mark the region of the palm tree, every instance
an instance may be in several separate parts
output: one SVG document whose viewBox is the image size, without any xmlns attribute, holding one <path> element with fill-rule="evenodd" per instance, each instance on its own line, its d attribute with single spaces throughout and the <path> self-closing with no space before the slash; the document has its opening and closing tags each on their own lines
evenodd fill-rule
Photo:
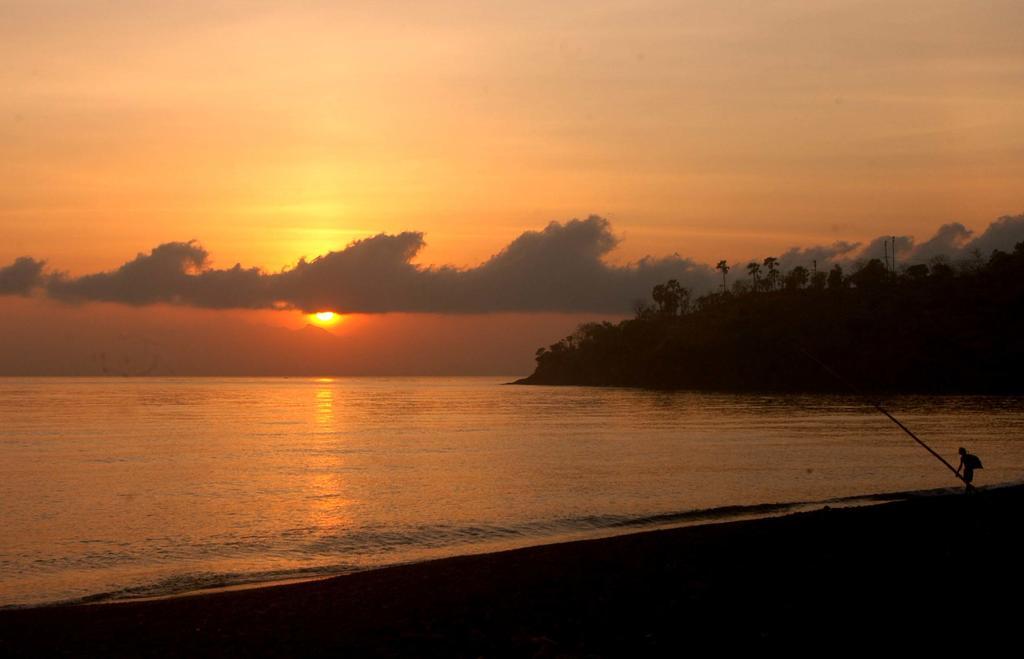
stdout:
<svg viewBox="0 0 1024 659">
<path fill-rule="evenodd" d="M 730 267 L 725 260 L 720 260 L 716 266 L 716 268 L 722 272 L 723 280 L 723 293 L 727 292 L 727 281 L 726 277 L 730 269 Z"/>
<path fill-rule="evenodd" d="M 768 270 L 767 280 L 769 290 L 774 290 L 777 278 L 778 278 L 778 259 L 775 257 L 768 257 L 764 259 L 763 264 Z"/>
<path fill-rule="evenodd" d="M 759 287 L 759 276 L 761 269 L 761 265 L 755 262 L 749 262 L 746 268 L 752 280 L 752 290 L 757 291 Z"/>
</svg>

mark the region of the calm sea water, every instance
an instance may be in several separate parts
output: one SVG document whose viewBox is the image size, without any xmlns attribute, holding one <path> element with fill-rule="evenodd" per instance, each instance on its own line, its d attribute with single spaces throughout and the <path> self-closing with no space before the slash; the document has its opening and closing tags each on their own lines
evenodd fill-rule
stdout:
<svg viewBox="0 0 1024 659">
<path fill-rule="evenodd" d="M 317 576 L 387 564 L 714 518 L 791 510 L 758 504 L 797 504 L 870 494 L 956 486 L 948 471 L 883 417 L 852 397 L 764 396 L 648 392 L 632 390 L 501 386 L 503 378 L 169 379 L 0 378 L 0 606 L 164 595 L 212 587 Z M 983 457 L 982 485 L 1024 479 L 1024 409 L 1019 398 L 958 397 L 930 398 L 901 397 L 886 401 L 893 412 L 952 461 L 962 443 Z"/>
</svg>

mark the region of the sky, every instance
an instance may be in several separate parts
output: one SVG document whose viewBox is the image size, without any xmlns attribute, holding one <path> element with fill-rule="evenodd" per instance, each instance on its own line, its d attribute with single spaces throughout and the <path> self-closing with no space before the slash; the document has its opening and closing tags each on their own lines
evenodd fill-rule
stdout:
<svg viewBox="0 0 1024 659">
<path fill-rule="evenodd" d="M 0 294 L 19 257 L 43 263 L 33 289 L 0 296 L 0 373 L 92 373 L 119 339 L 163 345 L 163 366 L 177 373 L 288 373 L 290 361 L 266 353 L 294 355 L 295 372 L 522 373 L 532 365 L 533 349 L 555 341 L 583 320 L 621 318 L 648 284 L 671 273 L 698 289 L 713 280 L 708 264 L 787 254 L 850 258 L 870 252 L 878 236 L 899 235 L 901 255 L 910 258 L 932 239 L 955 250 L 1016 225 L 998 220 L 1024 214 L 1024 3 L 1009 1 L 730 0 L 539 2 L 228 2 L 0 1 L 0 274 Z M 324 307 L 347 313 L 342 322 L 310 335 L 304 313 Z M 318 358 L 310 345 L 325 337 L 330 345 Z"/>
</svg>

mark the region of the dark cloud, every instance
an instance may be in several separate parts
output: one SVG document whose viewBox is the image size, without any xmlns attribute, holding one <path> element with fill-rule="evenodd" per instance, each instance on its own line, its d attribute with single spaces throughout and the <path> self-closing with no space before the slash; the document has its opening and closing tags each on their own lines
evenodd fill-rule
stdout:
<svg viewBox="0 0 1024 659">
<path fill-rule="evenodd" d="M 914 262 L 926 262 L 937 256 L 957 257 L 969 240 L 972 232 L 959 222 L 942 225 L 931 239 L 913 247 L 907 260 Z"/>
<path fill-rule="evenodd" d="M 53 276 L 48 282 L 47 291 L 52 297 L 70 301 L 84 300 L 117 302 L 134 305 L 142 305 L 163 302 L 178 302 L 187 299 L 186 292 L 192 286 L 193 274 L 200 271 L 207 263 L 207 253 L 193 241 L 188 243 L 167 243 L 159 246 L 146 255 L 140 254 L 114 271 L 88 275 L 73 279 L 62 275 Z"/>
<path fill-rule="evenodd" d="M 0 295 L 20 295 L 25 296 L 30 294 L 32 290 L 39 286 L 43 282 L 42 275 L 44 262 L 28 257 L 17 258 L 11 265 L 0 268 Z"/>
<path fill-rule="evenodd" d="M 897 237 L 898 255 L 901 261 L 912 263 L 926 263 L 936 257 L 944 257 L 954 261 L 974 258 L 976 254 L 984 259 L 988 258 L 994 250 L 1012 251 L 1017 243 L 1024 241 L 1024 214 L 1016 216 L 1003 216 L 993 222 L 979 235 L 959 223 L 951 223 L 941 226 L 933 237 L 917 245 L 908 237 Z M 878 247 L 870 256 L 882 248 Z"/>
<path fill-rule="evenodd" d="M 658 259 L 649 258 L 621 267 L 607 264 L 603 258 L 619 244 L 607 220 L 592 215 L 588 219 L 549 224 L 543 231 L 526 232 L 478 267 L 466 269 L 447 267 L 420 267 L 411 262 L 425 244 L 421 233 L 403 233 L 395 236 L 381 235 L 353 243 L 343 250 L 332 252 L 275 276 L 272 287 L 277 298 L 303 310 L 334 309 L 357 312 L 421 311 L 438 312 L 549 311 L 578 312 L 628 312 L 636 299 L 646 298 L 652 286 L 671 277 L 696 290 L 708 289 L 714 273 L 709 267 L 675 255 Z"/>
<path fill-rule="evenodd" d="M 411 262 L 425 245 L 422 233 L 404 232 L 396 235 L 382 234 L 354 242 L 342 250 L 330 252 L 311 261 L 300 261 L 293 269 L 271 276 L 273 290 L 278 299 L 302 310 L 332 309 L 359 312 L 421 311 L 458 311 L 479 309 L 460 309 L 456 300 L 463 281 L 472 271 L 444 267 L 438 268 L 417 266 Z"/>
<path fill-rule="evenodd" d="M 964 246 L 960 256 L 967 257 L 977 252 L 986 258 L 995 250 L 1011 251 L 1016 244 L 1024 241 L 1024 214 L 1014 216 L 1005 216 L 1001 217 L 989 225 L 984 232 L 969 242 Z"/>
<path fill-rule="evenodd" d="M 1012 251 L 1017 243 L 1024 241 L 1024 214 L 1016 216 L 1004 216 L 990 224 L 979 236 L 959 222 L 942 225 L 933 236 L 918 245 L 911 236 L 880 236 L 864 245 L 860 243 L 838 242 L 830 246 L 794 247 L 783 253 L 779 258 L 782 267 L 787 269 L 800 265 L 808 268 L 816 260 L 819 271 L 836 263 L 845 267 L 871 259 L 884 260 L 886 248 L 891 249 L 891 243 L 895 237 L 897 264 L 926 263 L 938 256 L 944 257 L 954 262 L 974 258 L 975 254 L 987 259 L 994 250 Z"/>
<path fill-rule="evenodd" d="M 856 242 L 837 241 L 830 246 L 817 246 L 804 248 L 794 247 L 783 253 L 779 258 L 780 263 L 782 267 L 788 269 L 798 266 L 809 268 L 815 265 L 819 270 L 826 269 L 834 262 L 847 262 L 858 252 L 863 244 Z"/>
<path fill-rule="evenodd" d="M 913 250 L 914 246 L 914 239 L 910 236 L 893 236 L 881 236 L 871 241 L 856 257 L 861 260 L 877 259 L 884 262 L 887 257 L 886 253 L 889 249 L 889 254 L 888 258 L 891 258 L 892 252 L 892 243 L 895 238 L 896 246 L 896 255 L 898 262 L 905 260 L 909 257 Z"/>
<path fill-rule="evenodd" d="M 296 308 L 307 312 L 327 309 L 355 313 L 418 312 L 452 313 L 519 312 L 574 312 L 629 313 L 636 301 L 647 299 L 653 285 L 674 278 L 698 294 L 713 290 L 721 279 L 712 267 L 675 254 L 618 266 L 607 263 L 606 258 L 620 243 L 607 220 L 594 215 L 584 220 L 551 223 L 541 231 L 526 231 L 478 267 L 423 266 L 412 263 L 425 245 L 422 232 L 375 235 L 275 274 L 237 265 L 227 269 L 211 268 L 207 252 L 196 241 L 165 243 L 111 271 L 75 277 L 59 274 L 44 275 L 42 262 L 25 257 L 0 270 L 0 295 L 25 295 L 40 286 L 50 297 L 69 302 L 105 301 L 133 305 L 163 303 L 208 308 Z M 995 249 L 1010 250 L 1024 238 L 1024 215 L 1000 218 L 976 237 L 961 224 L 946 224 L 930 239 L 916 246 L 908 235 L 895 238 L 899 263 L 923 262 L 941 253 L 955 260 L 972 255 L 976 250 L 986 257 Z M 867 244 L 839 242 L 827 247 L 792 248 L 779 257 L 783 269 L 816 263 L 819 270 L 868 258 L 883 258 L 883 236 Z"/>
<path fill-rule="evenodd" d="M 295 308 L 307 311 L 327 309 L 359 313 L 414 312 L 474 313 L 503 311 L 628 312 L 635 300 L 646 298 L 652 286 L 671 277 L 696 290 L 708 290 L 714 275 L 709 267 L 681 257 L 648 258 L 623 266 L 610 265 L 603 260 L 619 243 L 606 219 L 595 217 L 550 224 L 541 231 L 526 232 L 480 266 L 474 268 L 424 267 L 411 262 L 425 245 L 422 233 L 380 234 L 275 274 L 236 266 L 226 270 L 209 268 L 207 252 L 194 242 L 164 244 L 113 271 L 72 278 L 55 275 L 45 285 L 50 296 L 66 301 L 103 301 L 139 305 L 165 303 L 212 308 Z"/>
<path fill-rule="evenodd" d="M 209 308 L 260 308 L 270 306 L 269 280 L 258 268 L 244 269 L 236 264 L 232 269 L 220 270 L 207 268 L 209 254 L 194 241 L 167 243 L 159 246 L 146 255 L 142 254 L 114 271 L 71 278 L 59 275 L 49 279 L 46 288 L 50 296 L 65 301 L 102 301 L 136 305 L 167 303 Z"/>
</svg>

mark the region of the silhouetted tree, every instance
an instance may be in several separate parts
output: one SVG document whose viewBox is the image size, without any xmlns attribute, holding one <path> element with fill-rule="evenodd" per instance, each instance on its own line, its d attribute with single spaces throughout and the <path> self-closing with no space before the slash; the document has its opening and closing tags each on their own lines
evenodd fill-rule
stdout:
<svg viewBox="0 0 1024 659">
<path fill-rule="evenodd" d="M 763 260 L 763 265 L 767 268 L 768 272 L 766 277 L 767 283 L 767 288 L 770 290 L 775 290 L 778 279 L 778 259 L 775 257 L 768 257 Z"/>
<path fill-rule="evenodd" d="M 843 273 L 843 268 L 838 264 L 834 264 L 830 271 L 827 278 L 827 284 L 829 289 L 837 290 L 845 287 L 846 283 Z"/>
<path fill-rule="evenodd" d="M 932 258 L 929 263 L 930 269 L 930 275 L 938 279 L 948 279 L 954 276 L 955 272 L 952 266 L 948 264 L 948 260 L 944 255 L 939 255 Z"/>
<path fill-rule="evenodd" d="M 890 274 L 888 269 L 881 260 L 876 258 L 869 261 L 850 276 L 850 282 L 858 288 L 874 291 L 882 287 L 887 280 Z"/>
<path fill-rule="evenodd" d="M 928 266 L 923 264 L 916 264 L 907 267 L 904 272 L 905 276 L 910 279 L 919 281 L 927 278 L 929 273 Z"/>
<path fill-rule="evenodd" d="M 690 296 L 689 290 L 682 287 L 677 280 L 673 279 L 665 283 L 655 286 L 652 292 L 652 297 L 657 305 L 658 313 L 665 316 L 675 316 L 681 313 L 685 314 L 689 310 Z"/>
<path fill-rule="evenodd" d="M 761 265 L 755 262 L 749 262 L 746 268 L 751 278 L 752 282 L 752 290 L 757 291 L 760 286 L 760 277 Z"/>
<path fill-rule="evenodd" d="M 653 317 L 657 313 L 657 309 L 644 300 L 638 300 L 634 302 L 633 309 L 636 318 L 640 319 Z"/>
<path fill-rule="evenodd" d="M 903 264 L 901 274 L 889 272 L 880 260 L 868 261 L 847 278 L 838 264 L 826 273 L 810 273 L 810 288 L 844 289 L 839 293 L 822 294 L 806 289 L 805 277 L 795 268 L 784 276 L 785 294 L 748 295 L 753 278 L 733 283 L 733 294 L 712 293 L 699 297 L 690 309 L 689 292 L 674 281 L 658 285 L 653 292 L 655 305 L 638 307 L 638 318 L 617 323 L 589 323 L 550 347 L 537 352 L 537 370 L 527 381 L 548 384 L 581 384 L 685 388 L 766 390 L 843 388 L 842 384 L 823 374 L 819 366 L 794 352 L 794 340 L 866 390 L 888 391 L 1024 393 L 1024 283 L 1024 246 L 1023 242 L 1011 253 L 996 251 L 981 265 L 957 271 L 941 258 L 930 267 Z"/>
<path fill-rule="evenodd" d="M 652 297 L 656 305 L 658 313 L 664 315 L 675 315 L 678 308 L 678 302 L 676 298 L 670 294 L 666 284 L 657 284 L 652 291 Z"/>
<path fill-rule="evenodd" d="M 826 273 L 817 270 L 811 275 L 810 282 L 810 288 L 814 290 L 822 290 L 826 287 L 828 276 Z"/>
<path fill-rule="evenodd" d="M 716 266 L 716 268 L 722 272 L 723 280 L 723 284 L 722 288 L 724 294 L 728 289 L 727 286 L 727 280 L 726 278 L 730 268 L 726 260 L 720 260 Z"/>
<path fill-rule="evenodd" d="M 810 273 L 804 266 L 796 266 L 785 275 L 784 282 L 785 288 L 789 290 L 797 290 L 806 286 L 810 278 Z"/>
<path fill-rule="evenodd" d="M 967 272 L 975 273 L 979 272 L 985 268 L 986 262 L 980 250 L 975 248 L 970 251 L 969 256 L 960 263 L 961 269 Z"/>
<path fill-rule="evenodd" d="M 685 314 L 689 313 L 691 304 L 691 291 L 684 287 L 678 286 L 678 281 L 676 293 L 679 301 L 679 310 L 680 314 Z"/>
</svg>

